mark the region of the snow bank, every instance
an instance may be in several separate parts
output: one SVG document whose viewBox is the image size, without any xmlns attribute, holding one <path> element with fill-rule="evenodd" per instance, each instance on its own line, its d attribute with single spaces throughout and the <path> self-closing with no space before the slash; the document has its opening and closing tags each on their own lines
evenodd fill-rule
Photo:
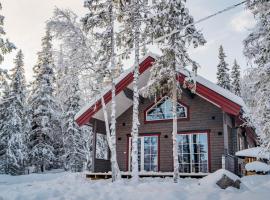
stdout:
<svg viewBox="0 0 270 200">
<path fill-rule="evenodd" d="M 109 180 L 99 180 L 93 181 L 85 179 L 85 174 L 81 173 L 72 173 L 38 174 L 34 174 L 16 177 L 4 175 L 0 175 L 0 199 L 3 200 L 64 200 L 152 200 L 193 200 L 197 199 L 204 200 L 228 200 L 232 199 L 243 200 L 248 200 L 252 199 L 261 200 L 269 199 L 270 189 L 270 176 L 252 176 L 241 179 L 242 183 L 248 185 L 249 189 L 243 189 L 239 190 L 231 188 L 224 190 L 217 188 L 213 183 L 224 174 L 235 180 L 240 177 L 238 177 L 225 170 L 220 170 L 200 180 L 188 178 L 183 179 L 179 179 L 179 183 L 175 184 L 171 178 L 147 178 L 141 179 L 137 184 L 126 179 L 113 183 Z M 197 184 L 201 181 L 201 185 Z"/>
<path fill-rule="evenodd" d="M 262 172 L 266 172 L 270 171 L 270 166 L 265 163 L 258 161 L 253 161 L 255 162 L 248 163 L 245 165 L 245 169 L 248 171 Z"/>
<path fill-rule="evenodd" d="M 251 148 L 239 151 L 235 153 L 236 156 L 243 157 L 253 157 L 255 158 L 268 159 L 269 161 L 270 157 L 270 153 L 268 152 L 264 152 L 264 150 L 260 147 L 255 147 Z"/>
<path fill-rule="evenodd" d="M 215 172 L 201 179 L 199 182 L 200 185 L 210 187 L 214 187 L 219 188 L 216 184 L 216 182 L 222 178 L 224 174 L 225 175 L 227 176 L 234 181 L 239 180 L 241 180 L 239 179 L 241 178 L 236 175 L 232 173 L 227 170 L 223 169 L 220 169 Z"/>
</svg>

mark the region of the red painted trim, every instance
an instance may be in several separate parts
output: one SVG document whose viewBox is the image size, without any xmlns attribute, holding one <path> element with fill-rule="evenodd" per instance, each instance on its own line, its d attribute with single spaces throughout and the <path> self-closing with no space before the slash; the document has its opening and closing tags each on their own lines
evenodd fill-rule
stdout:
<svg viewBox="0 0 270 200">
<path fill-rule="evenodd" d="M 140 133 L 139 136 L 158 136 L 158 173 L 160 170 L 160 137 L 161 133 Z M 129 171 L 129 138 L 132 136 L 129 134 L 127 134 L 127 149 L 126 164 L 126 171 Z"/>
<path fill-rule="evenodd" d="M 239 115 L 241 108 L 241 106 L 235 103 L 214 91 L 199 83 L 197 83 L 196 88 L 196 93 L 204 97 L 214 103 L 220 106 L 223 111 L 229 114 L 231 114 L 235 116 Z M 182 84 L 184 83 L 184 80 L 186 76 L 182 74 L 181 73 L 178 77 L 178 81 Z"/>
<path fill-rule="evenodd" d="M 96 103 L 96 104 L 91 107 L 79 117 L 76 121 L 79 126 L 81 126 L 87 123 L 91 118 L 94 114 L 95 114 L 102 108 L 101 99 L 99 99 Z M 133 81 L 133 72 L 131 72 L 125 77 L 117 84 L 116 85 L 116 95 L 117 95 Z M 140 74 L 142 73 L 150 67 L 151 67 L 153 62 L 155 61 L 154 58 L 153 58 L 149 56 L 140 64 L 139 70 Z M 106 104 L 111 100 L 111 91 L 109 91 L 103 96 Z"/>
<path fill-rule="evenodd" d="M 236 116 L 238 116 L 240 112 L 241 106 L 224 97 L 216 92 L 199 83 L 197 83 L 196 93 L 204 97 L 205 98 L 221 107 L 222 110 L 227 113 Z M 76 121 L 79 126 L 81 126 L 85 124 L 90 120 L 92 116 L 98 112 L 101 108 L 101 100 L 98 100 L 95 105 L 91 107 L 79 117 Z M 116 96 L 133 81 L 133 73 L 131 72 L 119 82 L 116 86 Z M 155 61 L 153 57 L 148 56 L 140 65 L 139 70 L 140 74 L 142 73 L 150 67 L 151 67 L 153 62 Z M 111 100 L 111 90 L 104 95 L 104 99 L 106 104 Z M 185 77 L 182 73 L 178 77 L 178 81 L 183 84 Z"/>
<path fill-rule="evenodd" d="M 207 129 L 208 130 L 195 130 L 181 131 L 177 133 L 180 134 L 188 134 L 205 133 L 207 134 L 208 146 L 208 172 L 211 172 L 211 145 L 210 141 L 211 143 L 210 136 L 211 130 Z"/>
<path fill-rule="evenodd" d="M 146 112 L 154 105 L 165 96 L 166 96 L 165 94 L 164 96 L 159 98 L 156 102 L 150 103 L 152 104 L 148 106 L 144 111 L 144 124 L 154 123 L 158 123 L 171 122 L 173 121 L 173 119 L 157 120 L 147 121 L 146 118 Z M 178 104 L 179 103 L 186 107 L 187 109 L 187 117 L 185 118 L 180 118 L 176 120 L 178 121 L 189 121 L 190 119 L 190 110 L 189 106 L 180 100 L 178 100 Z"/>
</svg>

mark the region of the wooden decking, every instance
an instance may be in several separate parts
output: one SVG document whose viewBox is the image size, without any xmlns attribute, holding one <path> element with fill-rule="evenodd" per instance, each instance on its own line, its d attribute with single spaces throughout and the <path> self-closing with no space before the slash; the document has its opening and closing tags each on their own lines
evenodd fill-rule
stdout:
<svg viewBox="0 0 270 200">
<path fill-rule="evenodd" d="M 140 172 L 139 175 L 140 178 L 144 178 L 148 177 L 155 178 L 160 178 L 173 177 L 173 173 L 171 172 Z M 103 173 L 95 173 L 89 172 L 87 173 L 86 174 L 86 178 L 90 178 L 92 180 L 106 179 L 110 179 L 112 176 L 111 172 Z M 179 176 L 182 178 L 190 177 L 193 178 L 201 178 L 208 175 L 210 173 L 179 173 Z M 123 178 L 127 178 L 127 179 L 131 178 L 131 172 L 121 172 L 121 177 Z"/>
</svg>

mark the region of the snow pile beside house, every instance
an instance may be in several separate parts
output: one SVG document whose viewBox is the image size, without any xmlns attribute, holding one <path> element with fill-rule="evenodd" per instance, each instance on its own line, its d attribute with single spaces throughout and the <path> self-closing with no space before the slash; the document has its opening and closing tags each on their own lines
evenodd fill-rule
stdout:
<svg viewBox="0 0 270 200">
<path fill-rule="evenodd" d="M 219 185 L 218 187 L 217 182 L 221 180 L 224 176 L 224 175 L 230 179 L 235 182 L 235 181 L 240 180 L 240 177 L 232 173 L 227 170 L 223 169 L 220 169 L 215 172 L 203 178 L 199 181 L 200 186 L 213 187 L 219 188 Z"/>
<path fill-rule="evenodd" d="M 235 155 L 239 157 L 252 157 L 256 158 L 267 159 L 269 160 L 270 158 L 270 154 L 269 152 L 265 152 L 261 147 L 255 147 L 251 148 L 243 150 L 236 152 L 236 154 Z"/>
<path fill-rule="evenodd" d="M 265 173 L 270 171 L 270 166 L 265 163 L 258 161 L 253 161 L 255 162 L 248 163 L 245 165 L 245 169 L 248 171 L 263 172 Z"/>
</svg>

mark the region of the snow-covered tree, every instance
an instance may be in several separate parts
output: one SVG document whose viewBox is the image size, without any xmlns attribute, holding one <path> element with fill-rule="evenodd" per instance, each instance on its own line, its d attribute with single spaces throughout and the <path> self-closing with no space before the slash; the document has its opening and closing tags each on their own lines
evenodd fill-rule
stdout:
<svg viewBox="0 0 270 200">
<path fill-rule="evenodd" d="M 62 10 L 57 8 L 54 12 L 54 16 L 50 20 L 48 24 L 53 34 L 54 38 L 61 42 L 60 52 L 58 56 L 58 63 L 56 67 L 57 85 L 56 96 L 59 102 L 62 102 L 62 121 L 63 131 L 64 153 L 64 160 L 65 168 L 74 171 L 89 170 L 91 167 L 91 153 L 92 149 L 91 147 L 93 136 L 92 130 L 88 127 L 84 127 L 80 128 L 76 123 L 74 119 L 75 116 L 83 102 L 82 99 L 84 89 L 84 83 L 80 82 L 79 78 L 83 79 L 89 89 L 87 91 L 88 95 L 93 95 L 94 76 L 97 74 L 92 70 L 93 60 L 91 60 L 92 54 L 92 47 L 93 45 L 90 39 L 91 37 L 84 31 L 81 23 L 77 21 L 78 17 L 76 14 L 69 10 Z"/>
<path fill-rule="evenodd" d="M 4 127 L 7 120 L 7 117 L 9 113 L 9 110 L 7 109 L 10 103 L 9 97 L 10 95 L 10 86 L 8 83 L 9 78 L 6 72 L 2 71 L 0 71 L 0 78 L 1 88 L 0 93 L 1 91 L 0 108 L 0 173 L 7 173 L 7 150 L 8 146 L 7 146 L 9 138 L 9 134 L 8 133 Z"/>
<path fill-rule="evenodd" d="M 177 112 L 176 110 L 177 100 L 181 98 L 182 89 L 178 81 L 179 72 L 185 72 L 187 75 L 184 86 L 188 86 L 194 93 L 196 89 L 196 76 L 198 65 L 196 62 L 191 59 L 187 51 L 189 45 L 192 44 L 195 48 L 200 45 L 202 45 L 206 42 L 202 34 L 195 27 L 193 23 L 194 22 L 193 17 L 189 14 L 189 10 L 186 8 L 185 1 L 179 0 L 161 0 L 154 4 L 156 16 L 152 18 L 151 23 L 153 27 L 153 34 L 155 38 L 161 37 L 171 33 L 173 31 L 178 30 L 180 31 L 167 37 L 160 41 L 160 44 L 162 52 L 162 56 L 153 64 L 147 86 L 142 89 L 143 95 L 148 96 L 166 95 L 170 96 L 173 102 L 173 129 L 172 134 L 173 144 L 174 182 L 178 182 L 179 172 L 179 166 L 177 144 Z M 192 72 L 186 70 L 188 66 L 192 67 Z"/>
<path fill-rule="evenodd" d="M 6 161 L 7 143 L 9 138 L 7 133 L 4 131 L 3 127 L 5 124 L 7 118 L 8 111 L 7 107 L 8 103 L 8 98 L 10 94 L 10 90 L 9 83 L 8 84 L 9 79 L 8 75 L 6 71 L 0 68 L 0 173 L 5 173 L 6 171 Z M 4 59 L 4 55 L 10 53 L 14 48 L 15 50 L 15 45 L 5 38 L 6 32 L 5 34 L 4 27 L 4 16 L 0 14 L 0 41 L 1 45 L 0 52 L 0 64 L 2 63 Z M 2 5 L 0 1 L 0 12 L 2 9 Z"/>
<path fill-rule="evenodd" d="M 17 55 L 15 61 L 15 67 L 11 71 L 11 81 L 9 89 L 3 101 L 3 105 L 5 110 L 5 114 L 3 117 L 1 132 L 5 138 L 2 139 L 6 142 L 5 161 L 5 173 L 14 175 L 23 174 L 25 166 L 27 159 L 27 143 L 26 145 L 28 128 L 27 123 L 27 117 L 26 94 L 26 83 L 24 74 L 23 57 L 22 51 L 20 50 Z"/>
<path fill-rule="evenodd" d="M 134 50 L 134 68 L 133 91 L 133 105 L 132 128 L 131 132 L 132 140 L 131 166 L 132 172 L 132 179 L 137 182 L 139 177 L 138 172 L 139 168 L 138 161 L 138 130 L 140 125 L 138 116 L 139 114 L 138 107 L 139 109 L 139 92 L 138 85 L 139 71 L 139 67 L 140 55 L 144 55 L 146 52 L 146 46 L 141 44 L 146 44 L 147 39 L 149 38 L 147 34 L 149 30 L 147 25 L 150 23 L 148 19 L 149 15 L 149 6 L 147 1 L 133 0 L 131 1 L 122 1 L 123 5 L 120 5 L 120 12 L 118 18 L 121 23 L 121 31 L 118 35 L 118 39 L 117 42 L 118 46 L 127 49 L 125 55 L 127 57 L 129 57 L 129 54 L 133 52 L 128 49 Z M 140 48 L 142 45 L 145 48 Z"/>
<path fill-rule="evenodd" d="M 69 66 L 66 67 L 68 68 L 76 67 L 76 71 L 73 72 L 80 77 L 80 82 L 79 84 L 81 92 L 81 99 L 85 102 L 94 95 L 95 91 L 94 87 L 96 73 L 93 69 L 95 68 L 94 62 L 95 58 L 94 57 L 93 48 L 96 42 L 92 39 L 92 35 L 83 30 L 83 26 L 78 17 L 75 13 L 70 10 L 66 10 L 55 8 L 53 17 L 48 21 L 48 26 L 50 29 L 54 38 L 60 42 L 63 55 L 67 61 Z M 61 93 L 62 89 L 70 82 L 62 83 L 63 79 L 62 80 L 61 75 L 65 69 L 58 64 L 56 67 L 56 73 L 57 79 L 57 83 L 60 87 L 57 88 L 58 98 L 59 96 L 61 100 L 65 97 Z"/>
<path fill-rule="evenodd" d="M 235 94 L 239 96 L 241 96 L 241 92 L 240 79 L 241 78 L 240 75 L 240 67 L 237 62 L 235 58 L 231 71 L 231 91 Z"/>
<path fill-rule="evenodd" d="M 248 9 L 250 9 L 254 15 L 257 23 L 248 36 L 244 41 L 244 53 L 247 58 L 256 65 L 256 67 L 251 68 L 249 72 L 249 77 L 251 77 L 252 82 L 248 83 L 246 81 L 244 85 L 247 85 L 252 93 L 252 96 L 249 96 L 248 111 L 246 111 L 247 119 L 249 119 L 250 124 L 255 127 L 259 137 L 261 145 L 263 146 L 266 151 L 270 151 L 270 87 L 269 82 L 270 84 L 270 20 L 269 22 L 270 14 L 269 10 L 270 6 L 270 2 L 262 0 L 248 0 L 247 5 Z"/>
<path fill-rule="evenodd" d="M 230 90 L 231 89 L 230 78 L 229 70 L 228 65 L 225 60 L 226 56 L 223 49 L 223 48 L 222 44 L 219 48 L 219 53 L 218 57 L 219 59 L 219 63 L 217 67 L 217 84 L 222 87 L 228 90 Z"/>
<path fill-rule="evenodd" d="M 102 95 L 102 104 L 105 121 L 106 129 L 106 133 L 109 146 L 111 153 L 111 157 L 112 181 L 115 181 L 121 178 L 119 167 L 117 162 L 116 145 L 116 112 L 115 89 L 115 78 L 117 69 L 115 59 L 115 24 L 114 26 L 115 18 L 115 1 L 111 0 L 85 0 L 84 6 L 89 9 L 90 13 L 87 14 L 82 20 L 85 30 L 89 32 L 91 31 L 95 38 L 98 42 L 99 46 L 96 57 L 96 66 L 100 67 L 96 71 L 108 78 L 110 78 L 112 98 L 111 101 L 111 115 L 110 117 L 111 121 L 109 122 L 106 106 Z M 100 84 L 100 88 L 102 87 Z"/>
<path fill-rule="evenodd" d="M 54 96 L 54 81 L 55 77 L 54 70 L 54 64 L 52 54 L 52 37 L 48 29 L 45 36 L 42 39 L 42 50 L 38 54 L 38 62 L 34 69 L 34 80 L 32 92 L 30 100 L 32 120 L 32 129 L 30 135 L 30 143 L 31 147 L 30 154 L 31 163 L 39 170 L 43 171 L 49 167 L 54 167 L 53 164 L 59 162 L 59 153 L 61 149 L 62 144 L 61 135 L 62 137 L 61 129 L 61 125 L 59 121 L 60 115 L 59 111 L 59 107 L 56 100 Z"/>
<path fill-rule="evenodd" d="M 4 30 L 3 26 L 4 24 L 4 16 L 0 14 L 0 46 L 1 44 L 0 53 L 0 63 L 2 63 L 4 59 L 4 55 L 11 52 L 14 48 L 15 50 L 15 45 L 9 41 L 9 40 L 4 37 L 6 33 Z M 2 5 L 0 1 L 0 12 L 2 9 Z"/>
</svg>

